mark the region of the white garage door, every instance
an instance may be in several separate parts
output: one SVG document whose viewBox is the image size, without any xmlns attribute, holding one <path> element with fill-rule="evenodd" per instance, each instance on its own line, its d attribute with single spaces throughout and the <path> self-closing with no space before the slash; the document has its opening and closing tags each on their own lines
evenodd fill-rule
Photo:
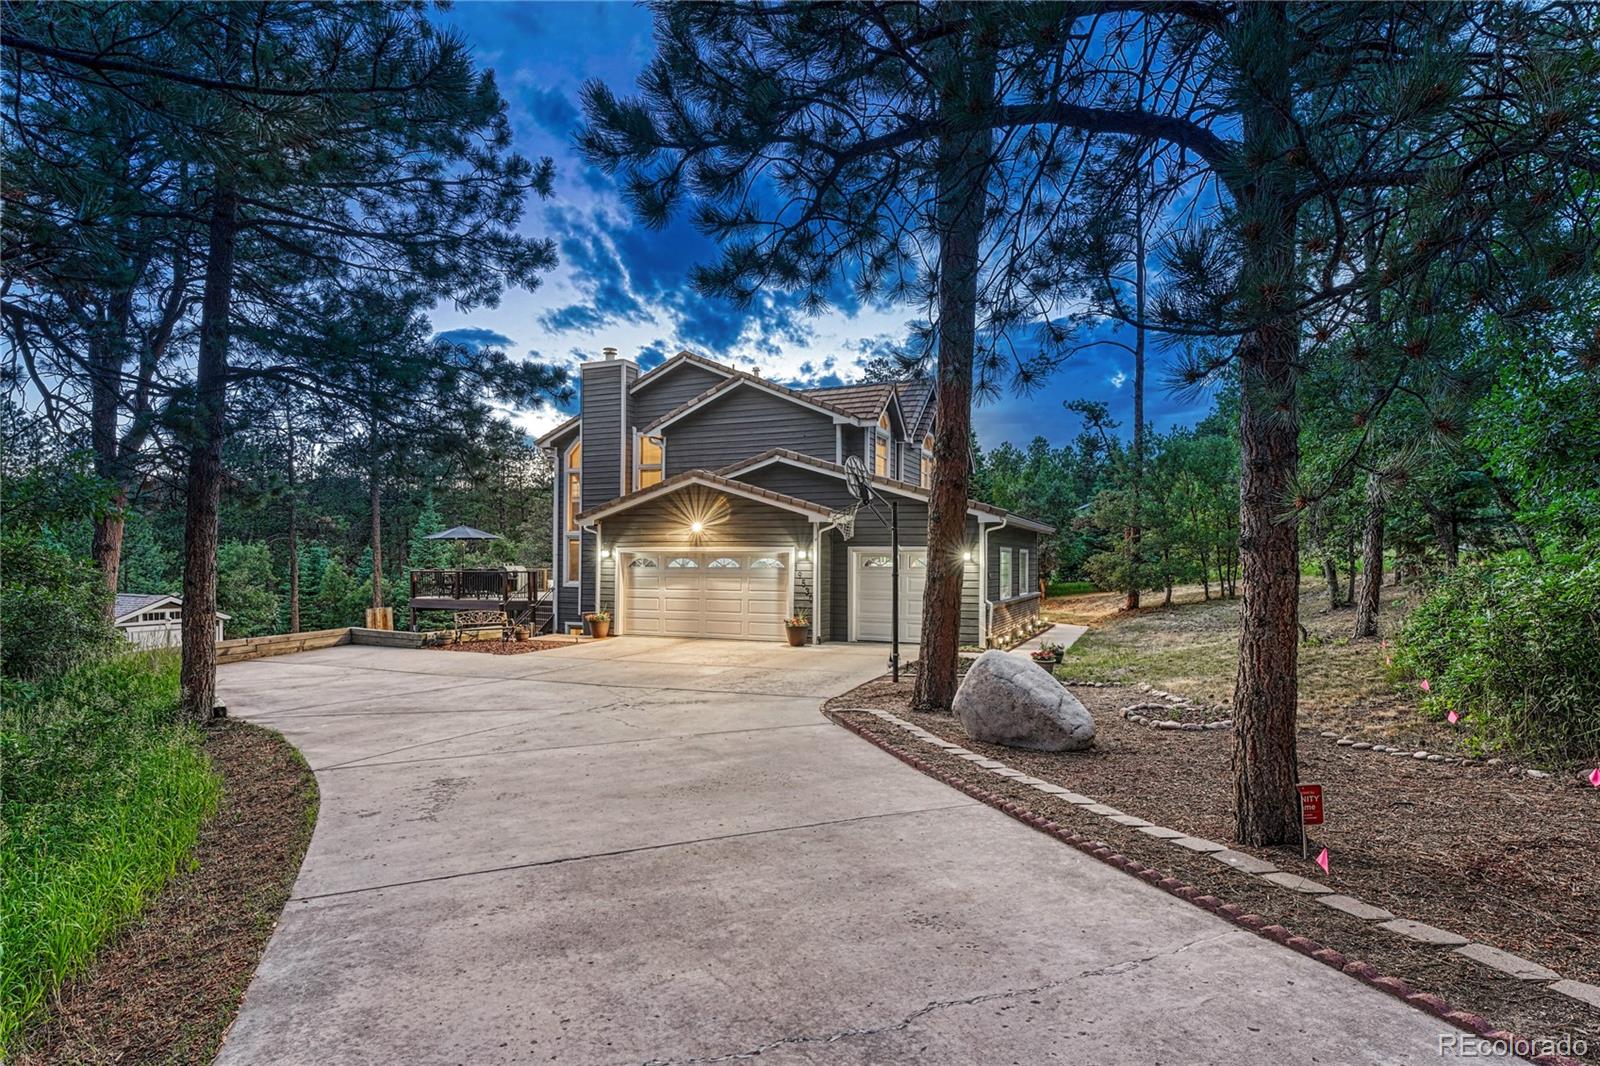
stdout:
<svg viewBox="0 0 1600 1066">
<path fill-rule="evenodd" d="M 625 634 L 768 640 L 782 639 L 788 601 L 790 556 L 786 551 L 704 550 L 677 552 L 627 552 L 625 548 L 618 554 L 623 564 L 623 609 L 619 630 Z"/>
<path fill-rule="evenodd" d="M 852 550 L 854 615 L 855 620 L 853 640 L 888 642 L 891 638 L 892 586 L 891 556 L 889 551 Z M 902 549 L 901 558 L 900 640 L 907 643 L 920 643 L 923 599 L 926 583 L 926 552 L 922 550 L 910 551 Z"/>
</svg>

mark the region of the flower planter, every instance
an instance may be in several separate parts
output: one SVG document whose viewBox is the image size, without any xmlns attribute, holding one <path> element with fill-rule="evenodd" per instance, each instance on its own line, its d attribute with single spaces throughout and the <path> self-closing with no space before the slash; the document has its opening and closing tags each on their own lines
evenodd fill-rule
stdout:
<svg viewBox="0 0 1600 1066">
<path fill-rule="evenodd" d="M 607 619 L 592 619 L 588 620 L 592 637 L 598 639 L 606 639 L 609 635 L 610 621 L 608 617 Z"/>
<path fill-rule="evenodd" d="M 800 647 L 809 643 L 810 631 L 810 625 L 789 625 L 785 627 L 788 644 L 792 647 Z"/>
</svg>

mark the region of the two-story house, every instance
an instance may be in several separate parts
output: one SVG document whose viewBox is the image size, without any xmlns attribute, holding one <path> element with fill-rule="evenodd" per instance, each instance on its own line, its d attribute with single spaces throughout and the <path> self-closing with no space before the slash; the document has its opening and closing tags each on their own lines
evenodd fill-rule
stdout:
<svg viewBox="0 0 1600 1066">
<path fill-rule="evenodd" d="M 965 543 L 958 559 L 930 560 L 925 548 L 928 498 L 933 479 L 934 395 L 929 383 L 876 384 L 797 390 L 686 351 L 646 373 L 608 347 L 601 358 L 581 365 L 581 413 L 539 439 L 555 462 L 553 523 L 554 630 L 578 627 L 586 611 L 609 610 L 614 633 L 780 641 L 785 617 L 799 612 L 812 618 L 814 641 L 889 641 L 891 633 L 891 532 L 871 507 L 859 508 L 849 540 L 838 529 L 839 512 L 851 506 L 844 461 L 860 456 L 878 493 L 898 502 L 901 552 L 901 640 L 914 645 L 920 638 L 922 594 L 929 566 L 947 565 L 963 573 L 962 641 L 980 645 L 994 643 L 1035 620 L 1039 609 L 1038 538 L 1054 530 L 1040 522 L 974 500 L 969 506 Z"/>
</svg>

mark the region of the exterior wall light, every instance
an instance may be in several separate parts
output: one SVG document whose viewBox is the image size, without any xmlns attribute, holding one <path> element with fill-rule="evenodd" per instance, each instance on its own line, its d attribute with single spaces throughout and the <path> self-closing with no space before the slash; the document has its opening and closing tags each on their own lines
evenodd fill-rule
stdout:
<svg viewBox="0 0 1600 1066">
<path fill-rule="evenodd" d="M 612 556 L 612 549 L 602 549 L 599 554 L 601 559 L 610 559 Z"/>
<path fill-rule="evenodd" d="M 969 564 L 972 560 L 972 555 L 971 551 L 964 551 L 962 554 L 962 561 Z"/>
<path fill-rule="evenodd" d="M 804 561 L 808 558 L 808 552 L 804 549 L 797 549 L 796 556 L 797 560 Z"/>
<path fill-rule="evenodd" d="M 703 532 L 703 522 L 696 520 L 691 523 L 690 530 L 691 534 L 699 534 Z"/>
</svg>

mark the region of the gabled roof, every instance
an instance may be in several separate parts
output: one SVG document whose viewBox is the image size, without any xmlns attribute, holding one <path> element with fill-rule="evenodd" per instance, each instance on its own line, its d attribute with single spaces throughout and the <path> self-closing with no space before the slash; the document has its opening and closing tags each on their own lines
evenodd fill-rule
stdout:
<svg viewBox="0 0 1600 1066">
<path fill-rule="evenodd" d="M 894 393 L 894 385 L 884 383 L 839 386 L 804 390 L 803 395 L 823 401 L 850 412 L 859 418 L 877 420 Z"/>
<path fill-rule="evenodd" d="M 740 387 L 751 387 L 853 424 L 863 424 L 869 421 L 826 401 L 812 397 L 754 374 L 731 369 L 727 379 L 708 389 L 663 415 L 641 431 L 648 433 L 657 431 Z M 876 414 L 870 421 L 875 421 Z"/>
<path fill-rule="evenodd" d="M 726 377 L 738 372 L 732 368 L 687 350 L 682 350 L 658 366 L 640 376 L 630 388 L 629 392 L 636 392 L 659 381 L 681 366 L 690 365 L 698 367 Z"/>
<path fill-rule="evenodd" d="M 182 596 L 167 594 L 151 594 L 119 593 L 115 595 L 114 608 L 114 621 L 121 622 L 148 609 L 171 606 L 182 608 Z M 228 621 L 232 616 L 219 611 L 216 617 Z"/>
<path fill-rule="evenodd" d="M 821 505 L 726 477 L 719 473 L 702 469 L 693 469 L 674 476 L 653 486 L 622 496 L 580 513 L 576 520 L 583 526 L 596 520 L 696 485 L 772 505 L 820 520 L 831 518 L 832 512 Z"/>
<path fill-rule="evenodd" d="M 848 473 L 844 466 L 784 448 L 775 448 L 761 454 L 720 469 L 717 473 L 725 477 L 730 477 L 770 462 L 779 461 L 824 473 L 843 479 Z M 1008 525 L 1043 533 L 1055 533 L 1055 527 L 980 501 L 968 500 L 968 512 L 1007 519 Z M 868 479 L 875 487 L 926 502 L 932 494 L 919 486 L 870 474 Z"/>
<path fill-rule="evenodd" d="M 907 382 L 898 383 L 894 386 L 902 411 L 906 415 L 907 436 L 913 436 L 931 431 L 931 425 L 935 390 L 932 382 L 924 378 Z"/>
<path fill-rule="evenodd" d="M 581 416 L 574 416 L 535 440 L 535 445 L 542 447 L 550 447 L 556 441 L 571 431 L 578 429 L 581 423 Z"/>
</svg>

